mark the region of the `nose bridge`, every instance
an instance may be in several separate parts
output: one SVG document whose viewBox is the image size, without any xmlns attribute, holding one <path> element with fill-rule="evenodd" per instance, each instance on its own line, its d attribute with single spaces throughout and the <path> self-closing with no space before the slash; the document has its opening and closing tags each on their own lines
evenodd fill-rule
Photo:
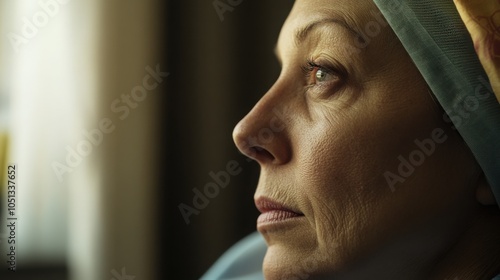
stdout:
<svg viewBox="0 0 500 280">
<path fill-rule="evenodd" d="M 290 99 L 282 83 L 278 80 L 268 92 L 264 95 L 247 115 L 238 123 L 233 132 L 233 137 L 236 145 L 241 152 L 247 156 L 256 160 L 261 164 L 266 163 L 284 163 L 289 160 L 291 151 L 287 135 L 290 125 L 289 116 L 286 112 Z"/>
<path fill-rule="evenodd" d="M 278 80 L 269 90 L 258 102 L 252 109 L 246 117 L 254 118 L 254 114 L 264 122 L 267 122 L 267 126 L 271 127 L 276 125 L 276 120 L 284 123 L 288 122 L 286 116 L 283 111 L 289 101 L 290 97 L 287 91 L 284 87 L 282 83 Z"/>
</svg>

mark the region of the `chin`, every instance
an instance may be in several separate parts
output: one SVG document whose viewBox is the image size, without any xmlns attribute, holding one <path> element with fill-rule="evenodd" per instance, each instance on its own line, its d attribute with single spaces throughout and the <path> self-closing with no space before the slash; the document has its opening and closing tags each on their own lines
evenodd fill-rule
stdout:
<svg viewBox="0 0 500 280">
<path fill-rule="evenodd" d="M 312 252 L 306 255 L 304 251 L 298 251 L 278 245 L 269 246 L 263 264 L 263 271 L 266 280 L 285 279 L 332 279 L 333 272 L 321 269 L 321 267 L 326 267 L 330 261 L 329 255 Z"/>
</svg>

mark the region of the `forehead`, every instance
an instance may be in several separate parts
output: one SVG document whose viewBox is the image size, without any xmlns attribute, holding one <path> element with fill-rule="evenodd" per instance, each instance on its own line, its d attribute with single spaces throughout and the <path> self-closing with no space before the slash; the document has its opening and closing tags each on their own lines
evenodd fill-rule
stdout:
<svg viewBox="0 0 500 280">
<path fill-rule="evenodd" d="M 361 29 L 370 21 L 371 15 L 380 12 L 376 6 L 371 0 L 296 0 L 292 10 L 286 22 L 292 25 L 306 24 L 309 22 L 322 17 L 332 17 L 341 18 Z"/>
<path fill-rule="evenodd" d="M 399 42 L 377 7 L 372 0 L 297 0 L 282 29 L 278 42 L 278 49 L 283 50 L 288 47 L 296 44 L 304 34 L 310 33 L 317 34 L 318 29 L 322 31 L 319 35 L 331 36 L 334 32 L 335 37 L 347 40 L 351 40 L 349 45 L 360 49 L 366 52 L 370 50 L 372 55 L 376 52 L 378 56 L 390 52 L 392 47 L 399 44 Z M 324 22 L 314 26 L 319 28 L 307 28 L 316 22 Z M 309 29 L 310 32 L 303 32 Z"/>
</svg>

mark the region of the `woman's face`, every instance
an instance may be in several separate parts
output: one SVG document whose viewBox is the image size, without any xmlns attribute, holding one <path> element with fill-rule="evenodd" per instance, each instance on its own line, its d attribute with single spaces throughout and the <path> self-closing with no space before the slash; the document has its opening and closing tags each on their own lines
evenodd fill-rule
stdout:
<svg viewBox="0 0 500 280">
<path fill-rule="evenodd" d="M 234 139 L 239 149 L 261 165 L 261 174 L 255 196 L 257 205 L 262 213 L 257 226 L 269 246 L 264 263 L 264 272 L 267 279 L 331 276 L 359 276 L 366 272 L 375 276 L 379 267 L 404 265 L 405 256 L 415 253 L 428 254 L 431 258 L 451 243 L 452 232 L 459 232 L 464 226 L 464 213 L 475 204 L 471 183 L 475 178 L 477 169 L 473 159 L 455 132 L 446 124 L 423 79 L 372 1 L 331 0 L 297 0 L 283 27 L 277 43 L 276 52 L 282 66 L 281 74 L 273 86 L 235 128 Z M 426 261 L 408 260 L 415 267 Z"/>
</svg>

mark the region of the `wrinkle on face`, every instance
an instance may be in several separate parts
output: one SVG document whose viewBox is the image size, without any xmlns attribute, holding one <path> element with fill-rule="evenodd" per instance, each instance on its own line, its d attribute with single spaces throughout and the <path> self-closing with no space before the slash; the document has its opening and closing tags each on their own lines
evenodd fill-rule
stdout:
<svg viewBox="0 0 500 280">
<path fill-rule="evenodd" d="M 278 148 L 287 147 L 290 159 L 282 163 L 260 161 L 261 174 L 255 196 L 266 195 L 299 208 L 306 218 L 304 223 L 289 231 L 264 233 L 269 246 L 265 261 L 266 278 L 277 279 L 305 256 L 317 256 L 329 261 L 321 264 L 317 272 L 335 277 L 340 270 L 344 272 L 371 257 L 376 258 L 376 251 L 396 240 L 401 240 L 418 225 L 430 231 L 440 219 L 454 219 L 453 215 L 434 216 L 432 211 L 442 211 L 444 206 L 455 209 L 463 208 L 457 199 L 446 195 L 452 187 L 447 185 L 444 179 L 454 175 L 453 184 L 459 184 L 470 175 L 468 170 L 456 175 L 456 167 L 465 167 L 471 158 L 467 156 L 450 157 L 449 153 L 462 153 L 454 137 L 441 146 L 399 186 L 397 192 L 392 192 L 383 175 L 388 170 L 397 170 L 400 156 L 407 156 L 416 149 L 414 140 L 428 138 L 432 130 L 445 124 L 428 94 L 428 87 L 397 38 L 388 27 L 383 28 L 378 36 L 372 37 L 366 46 L 358 52 L 349 51 L 347 42 L 356 38 L 347 28 L 322 25 L 310 30 L 308 35 L 302 35 L 303 42 L 295 45 L 295 32 L 324 16 L 325 11 L 335 17 L 340 17 L 361 30 L 371 19 L 371 12 L 377 9 L 371 1 L 328 0 L 298 0 L 284 26 L 278 40 L 277 49 L 283 68 L 278 80 L 243 121 L 242 127 L 268 123 L 267 119 L 272 118 L 273 110 L 277 108 L 286 115 L 283 122 L 285 129 L 273 138 L 275 142 L 260 147 L 275 153 Z M 319 56 L 336 61 L 345 67 L 348 76 L 341 86 L 320 88 L 327 91 L 325 97 L 306 90 L 307 80 L 301 68 L 311 59 Z M 455 195 L 464 199 L 466 186 L 457 187 Z M 456 229 L 451 225 L 438 233 L 444 235 Z"/>
</svg>

